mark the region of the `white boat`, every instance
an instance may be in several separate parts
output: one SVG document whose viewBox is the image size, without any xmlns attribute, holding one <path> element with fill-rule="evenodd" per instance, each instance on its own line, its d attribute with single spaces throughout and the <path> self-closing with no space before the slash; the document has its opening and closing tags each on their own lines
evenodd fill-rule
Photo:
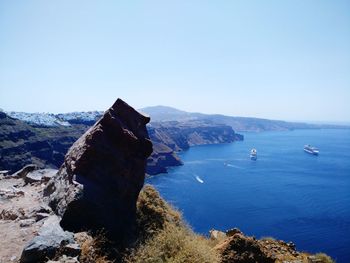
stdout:
<svg viewBox="0 0 350 263">
<path fill-rule="evenodd" d="M 198 176 L 195 177 L 198 182 L 203 184 L 205 182 Z"/>
<path fill-rule="evenodd" d="M 319 150 L 317 148 L 310 145 L 304 145 L 304 151 L 310 154 L 317 155 L 319 154 Z"/>
<path fill-rule="evenodd" d="M 257 160 L 257 151 L 254 147 L 250 152 L 250 156 L 251 160 Z"/>
</svg>

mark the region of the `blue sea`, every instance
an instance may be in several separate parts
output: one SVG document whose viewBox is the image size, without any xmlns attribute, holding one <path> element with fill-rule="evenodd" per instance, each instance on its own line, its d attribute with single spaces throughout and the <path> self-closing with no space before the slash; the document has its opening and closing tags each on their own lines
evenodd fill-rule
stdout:
<svg viewBox="0 0 350 263">
<path fill-rule="evenodd" d="M 293 241 L 299 250 L 313 252 L 325 252 L 341 263 L 350 262 L 350 130 L 335 130 L 322 129 L 318 130 L 301 130 L 277 132 L 244 133 L 245 141 L 229 144 L 196 146 L 179 154 L 184 163 L 181 167 L 171 168 L 168 174 L 157 175 L 147 179 L 147 183 L 154 185 L 165 199 L 182 211 L 185 219 L 197 233 L 207 234 L 210 229 L 226 230 L 235 227 L 241 229 L 245 234 L 258 237 L 270 236 L 287 241 Z M 303 144 L 310 144 L 320 149 L 320 156 L 314 156 L 303 152 Z M 249 153 L 253 147 L 259 152 L 257 161 L 250 160 Z"/>
</svg>

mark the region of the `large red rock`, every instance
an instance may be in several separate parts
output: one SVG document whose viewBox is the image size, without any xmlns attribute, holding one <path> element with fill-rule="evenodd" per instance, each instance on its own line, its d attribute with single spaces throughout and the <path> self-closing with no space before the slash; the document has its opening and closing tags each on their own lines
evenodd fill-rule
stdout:
<svg viewBox="0 0 350 263">
<path fill-rule="evenodd" d="M 144 183 L 146 159 L 152 152 L 152 144 L 147 133 L 146 124 L 150 121 L 149 117 L 142 115 L 119 98 L 111 108 L 106 111 L 99 121 L 75 142 L 69 150 L 61 167 L 56 177 L 51 180 L 46 189 L 44 195 L 48 197 L 49 204 L 58 215 L 62 217 L 61 226 L 68 231 L 94 230 L 105 229 L 110 236 L 121 240 L 131 236 L 135 220 L 137 197 Z"/>
</svg>

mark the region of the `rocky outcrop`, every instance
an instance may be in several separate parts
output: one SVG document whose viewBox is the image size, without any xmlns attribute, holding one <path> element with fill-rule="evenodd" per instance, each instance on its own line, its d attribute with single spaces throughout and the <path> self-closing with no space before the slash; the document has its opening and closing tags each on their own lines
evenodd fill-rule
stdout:
<svg viewBox="0 0 350 263">
<path fill-rule="evenodd" d="M 28 165 L 27 165 L 18 171 L 11 175 L 12 178 L 24 178 L 29 173 L 37 169 L 38 169 L 36 165 L 30 164 Z"/>
<path fill-rule="evenodd" d="M 59 222 L 60 219 L 54 215 L 48 218 L 40 229 L 39 233 L 27 244 L 23 250 L 20 261 L 22 263 L 45 262 L 49 258 L 54 257 L 58 250 L 65 245 L 69 244 L 74 242 L 73 235 L 72 233 L 65 231 L 60 227 Z"/>
<path fill-rule="evenodd" d="M 273 263 L 276 261 L 268 255 L 264 253 L 264 252 L 258 242 L 253 238 L 244 236 L 242 233 L 238 233 L 229 237 L 221 244 L 216 247 L 220 254 L 223 263 L 229 263 L 234 262 L 241 263 L 245 263 L 252 262 L 250 263 L 260 262 L 269 263 Z"/>
<path fill-rule="evenodd" d="M 150 118 L 140 114 L 119 98 L 112 107 L 106 111 L 100 120 L 75 142 L 68 152 L 57 176 L 50 181 L 44 192 L 52 208 L 62 219 L 61 224 L 64 229 L 75 232 L 83 230 L 92 230 L 105 229 L 110 237 L 125 242 L 132 237 L 132 229 L 136 213 L 136 200 L 144 182 L 146 159 L 152 152 L 152 145 L 147 132 L 146 125 L 150 120 Z"/>
<path fill-rule="evenodd" d="M 272 238 L 266 238 L 258 239 L 244 235 L 239 229 L 236 228 L 229 230 L 225 233 L 220 231 L 214 230 L 210 231 L 210 239 L 218 244 L 213 248 L 219 253 L 222 263 L 263 263 L 287 262 L 312 263 L 317 262 L 321 263 L 328 262 L 333 262 L 330 257 L 324 254 L 311 255 L 307 253 L 297 251 L 293 242 L 285 242 L 281 240 L 277 240 Z"/>
<path fill-rule="evenodd" d="M 46 182 L 48 181 L 56 175 L 57 171 L 56 169 L 39 169 L 41 170 L 36 170 L 28 173 L 24 178 L 24 182 L 27 184 L 32 183 L 42 182 Z"/>
</svg>

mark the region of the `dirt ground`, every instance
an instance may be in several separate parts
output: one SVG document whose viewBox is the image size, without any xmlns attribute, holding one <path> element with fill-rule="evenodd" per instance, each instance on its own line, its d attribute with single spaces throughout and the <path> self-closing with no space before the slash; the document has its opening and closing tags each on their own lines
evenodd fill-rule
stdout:
<svg viewBox="0 0 350 263">
<path fill-rule="evenodd" d="M 41 197 L 44 184 L 32 184 L 24 185 L 23 179 L 5 179 L 3 176 L 0 180 L 0 263 L 18 262 L 22 251 L 27 242 L 33 238 L 42 224 L 42 220 L 36 213 L 41 210 L 45 210 Z"/>
</svg>

